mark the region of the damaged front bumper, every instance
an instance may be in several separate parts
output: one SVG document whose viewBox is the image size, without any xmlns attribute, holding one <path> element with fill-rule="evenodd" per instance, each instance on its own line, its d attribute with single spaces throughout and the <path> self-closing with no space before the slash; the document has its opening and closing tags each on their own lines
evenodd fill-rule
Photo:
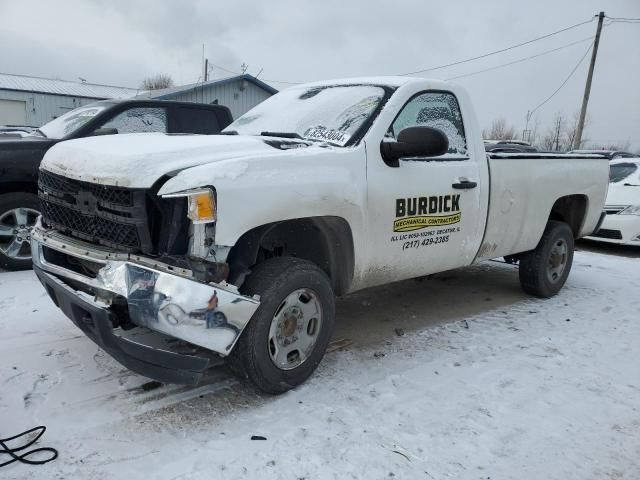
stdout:
<svg viewBox="0 0 640 480">
<path fill-rule="evenodd" d="M 228 356 L 259 304 L 258 299 L 243 296 L 230 284 L 204 284 L 190 278 L 190 272 L 154 262 L 152 259 L 114 252 L 66 237 L 53 230 L 45 230 L 39 222 L 32 232 L 32 253 L 35 272 L 54 302 L 90 338 L 125 366 L 137 372 L 163 382 L 196 384 L 209 364 L 207 357 L 182 354 L 135 342 L 116 333 L 117 327 L 130 322 L 155 332 L 199 346 L 223 356 Z"/>
</svg>

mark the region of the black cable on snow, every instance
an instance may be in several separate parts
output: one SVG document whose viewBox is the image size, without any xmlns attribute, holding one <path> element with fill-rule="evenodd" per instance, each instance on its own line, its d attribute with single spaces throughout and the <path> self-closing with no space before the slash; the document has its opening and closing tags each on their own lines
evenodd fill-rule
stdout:
<svg viewBox="0 0 640 480">
<path fill-rule="evenodd" d="M 58 456 L 58 452 L 55 448 L 45 447 L 37 448 L 23 452 L 37 442 L 42 437 L 46 430 L 46 426 L 38 426 L 14 436 L 4 438 L 0 438 L 0 458 L 4 455 L 8 455 L 11 459 L 0 464 L 0 468 L 11 464 L 15 462 L 31 465 L 42 465 L 55 460 Z M 37 434 L 30 440 L 18 447 L 10 448 L 7 443 L 32 434 L 33 433 Z M 48 452 L 49 456 L 39 459 L 28 459 L 41 452 Z"/>
</svg>

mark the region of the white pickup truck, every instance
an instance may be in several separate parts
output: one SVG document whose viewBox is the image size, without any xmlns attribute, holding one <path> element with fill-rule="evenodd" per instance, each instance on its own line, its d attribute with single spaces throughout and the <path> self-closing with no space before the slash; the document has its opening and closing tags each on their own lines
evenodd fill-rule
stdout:
<svg viewBox="0 0 640 480">
<path fill-rule="evenodd" d="M 197 384 L 215 356 L 226 357 L 232 369 L 268 392 L 281 393 L 303 382 L 320 363 L 333 332 L 336 295 L 399 280 L 445 271 L 498 257 L 519 263 L 520 281 L 525 291 L 544 298 L 556 294 L 566 281 L 572 264 L 574 239 L 593 233 L 601 220 L 608 182 L 609 160 L 597 155 L 505 154 L 486 155 L 472 104 L 462 88 L 444 82 L 402 77 L 344 79 L 297 86 L 277 94 L 232 123 L 220 136 L 137 134 L 74 140 L 53 146 L 41 165 L 39 184 L 42 217 L 31 235 L 35 271 L 56 305 L 91 338 L 126 367 L 163 382 Z"/>
</svg>

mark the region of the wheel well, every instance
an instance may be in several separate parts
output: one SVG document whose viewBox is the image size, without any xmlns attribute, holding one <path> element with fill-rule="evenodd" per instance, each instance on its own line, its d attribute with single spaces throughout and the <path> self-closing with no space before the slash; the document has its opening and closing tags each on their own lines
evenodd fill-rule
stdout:
<svg viewBox="0 0 640 480">
<path fill-rule="evenodd" d="M 32 193 L 37 195 L 37 184 L 30 182 L 9 182 L 5 183 L 0 183 L 0 194 L 24 192 Z"/>
<path fill-rule="evenodd" d="M 263 225 L 244 233 L 232 248 L 227 258 L 229 265 L 229 282 L 237 286 L 241 285 L 253 266 L 269 258 L 280 256 L 291 256 L 311 261 L 327 273 L 331 281 L 334 292 L 338 295 L 346 293 L 352 281 L 354 266 L 354 249 L 351 229 L 343 218 L 330 216 L 295 219 Z"/>
<path fill-rule="evenodd" d="M 586 214 L 588 201 L 586 195 L 570 195 L 557 199 L 551 210 L 549 217 L 550 220 L 556 220 L 566 222 L 571 228 L 576 239 L 583 225 Z"/>
</svg>

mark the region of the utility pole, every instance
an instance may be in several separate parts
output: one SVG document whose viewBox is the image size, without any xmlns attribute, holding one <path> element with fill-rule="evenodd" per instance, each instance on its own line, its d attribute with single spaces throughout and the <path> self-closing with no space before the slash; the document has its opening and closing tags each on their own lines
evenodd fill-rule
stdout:
<svg viewBox="0 0 640 480">
<path fill-rule="evenodd" d="M 208 80 L 208 58 L 205 58 L 204 65 L 204 82 L 207 82 Z"/>
<path fill-rule="evenodd" d="M 204 78 L 205 72 L 204 64 L 205 62 L 205 46 L 206 45 L 202 44 L 202 52 L 201 56 L 202 58 L 202 62 L 201 64 L 203 69 L 202 76 L 199 78 Z"/>
<path fill-rule="evenodd" d="M 598 22 L 596 34 L 592 52 L 591 60 L 584 92 L 581 110 L 577 128 L 575 144 L 577 149 L 581 148 L 582 137 L 591 87 L 596 58 L 601 34 L 605 13 L 601 11 L 598 16 Z"/>
<path fill-rule="evenodd" d="M 531 131 L 528 128 L 529 121 L 531 117 L 531 113 L 528 109 L 526 116 L 526 123 L 525 128 L 522 133 L 522 139 L 525 141 L 530 142 Z"/>
<path fill-rule="evenodd" d="M 559 151 L 559 142 L 562 124 L 562 118 L 561 116 L 557 118 L 556 128 L 555 139 L 555 151 Z"/>
</svg>

